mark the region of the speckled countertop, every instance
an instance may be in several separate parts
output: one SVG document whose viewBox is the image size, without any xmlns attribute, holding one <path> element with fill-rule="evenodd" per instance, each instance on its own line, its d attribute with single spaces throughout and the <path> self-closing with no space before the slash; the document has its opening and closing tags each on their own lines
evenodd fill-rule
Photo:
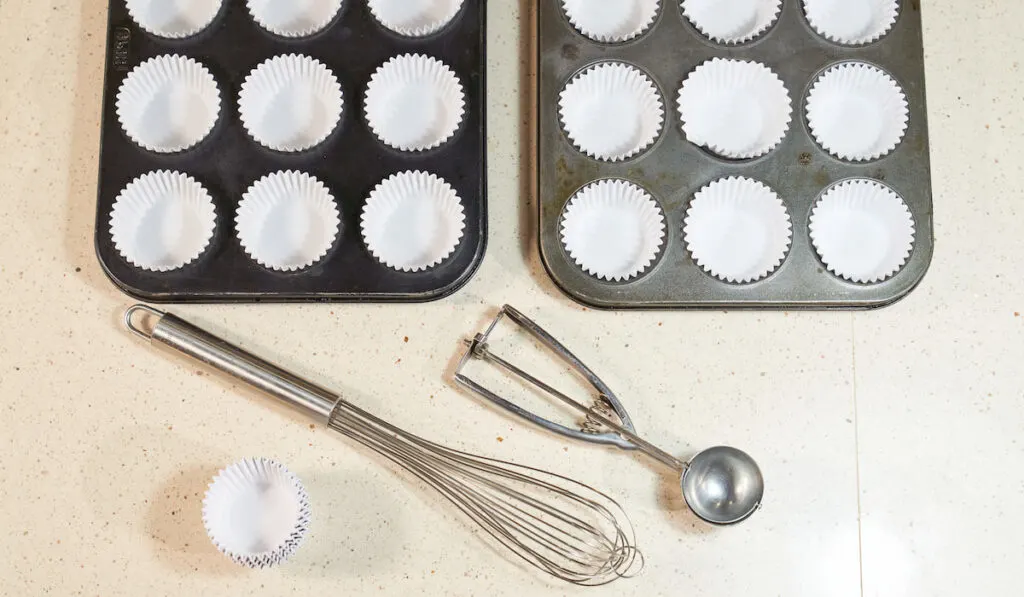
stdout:
<svg viewBox="0 0 1024 597">
<path fill-rule="evenodd" d="M 1017 595 L 1024 558 L 1024 441 L 1024 373 L 1024 169 L 1024 78 L 1016 58 L 1024 53 L 1024 4 L 1016 2 L 924 1 L 938 252 L 926 281 L 909 299 L 873 313 L 597 313 L 583 310 L 559 294 L 541 268 L 529 228 L 534 209 L 522 197 L 519 90 L 525 81 L 520 41 L 526 2 L 490 2 L 490 251 L 478 276 L 456 297 L 420 306 L 191 306 L 176 311 L 348 394 L 349 398 L 408 428 L 457 447 L 550 467 L 602 487 L 628 505 L 648 566 L 640 577 L 588 592 L 597 595 L 921 596 Z M 7 595 L 478 595 L 563 595 L 572 592 L 487 550 L 462 519 L 433 494 L 321 428 L 174 357 L 149 350 L 123 331 L 118 318 L 131 301 L 105 280 L 92 251 L 106 1 L 4 0 L 0 5 L 0 197 L 0 324 L 0 504 L 0 593 Z M 609 450 L 567 444 L 516 423 L 452 389 L 442 378 L 464 334 L 474 330 L 506 300 L 546 322 L 623 397 L 647 437 L 682 454 L 716 442 L 742 445 L 760 459 L 769 484 L 766 508 L 741 528 L 713 531 L 695 522 L 673 495 L 672 483 L 647 462 Z M 208 543 L 199 519 L 201 492 L 217 468 L 248 454 L 280 458 L 306 481 L 316 516 L 309 540 L 288 566 L 253 573 L 235 567 Z"/>
</svg>

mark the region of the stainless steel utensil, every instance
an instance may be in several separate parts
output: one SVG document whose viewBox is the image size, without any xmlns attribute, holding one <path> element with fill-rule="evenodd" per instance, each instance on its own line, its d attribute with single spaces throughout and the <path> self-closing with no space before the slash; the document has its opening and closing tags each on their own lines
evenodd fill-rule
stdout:
<svg viewBox="0 0 1024 597">
<path fill-rule="evenodd" d="M 455 382 L 499 406 L 541 427 L 574 439 L 617 446 L 629 450 L 636 449 L 680 472 L 682 494 L 688 506 L 699 518 L 716 525 L 729 525 L 745 521 L 760 507 L 764 490 L 763 476 L 756 462 L 746 453 L 731 447 L 715 447 L 704 450 L 685 462 L 640 437 L 621 403 L 611 390 L 585 365 L 563 345 L 542 328 L 513 307 L 505 305 L 487 329 L 466 342 L 468 349 L 456 367 Z M 491 351 L 487 343 L 496 326 L 505 318 L 518 325 L 573 368 L 600 393 L 594 406 L 588 406 L 561 392 Z M 581 430 L 577 431 L 534 414 L 503 398 L 462 373 L 473 358 L 485 360 L 509 372 L 582 413 L 586 417 Z"/>
<path fill-rule="evenodd" d="M 589 486 L 567 478 L 533 468 L 456 451 L 415 436 L 372 415 L 331 392 L 263 360 L 176 317 L 139 304 L 127 310 L 124 323 L 134 334 L 187 355 L 265 392 L 319 420 L 325 421 L 329 427 L 373 450 L 412 473 L 439 492 L 486 531 L 488 535 L 534 567 L 563 580 L 580 585 L 602 585 L 639 571 L 643 564 L 628 517 L 614 500 Z M 142 312 L 154 318 L 147 327 L 140 327 Z"/>
</svg>

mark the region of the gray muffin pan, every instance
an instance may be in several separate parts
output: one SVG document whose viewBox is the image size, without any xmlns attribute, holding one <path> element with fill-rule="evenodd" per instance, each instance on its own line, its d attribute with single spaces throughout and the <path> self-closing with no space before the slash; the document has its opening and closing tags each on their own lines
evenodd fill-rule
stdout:
<svg viewBox="0 0 1024 597">
<path fill-rule="evenodd" d="M 923 279 L 933 255 L 933 217 L 920 3 L 902 1 L 896 25 L 880 41 L 856 47 L 835 44 L 820 36 L 809 26 L 801 0 L 785 0 L 778 20 L 769 31 L 753 41 L 735 46 L 716 44 L 705 37 L 686 19 L 678 2 L 663 0 L 656 22 L 643 35 L 623 43 L 597 43 L 580 34 L 569 21 L 559 0 L 542 0 L 537 9 L 537 145 L 536 174 L 539 211 L 539 243 L 543 262 L 556 284 L 574 300 L 590 306 L 615 309 L 642 308 L 868 309 L 889 305 L 910 293 Z M 793 105 L 793 120 L 783 142 L 764 157 L 743 161 L 725 160 L 687 141 L 681 127 L 676 101 L 681 84 L 697 66 L 714 57 L 759 61 L 770 67 L 787 85 Z M 744 176 L 766 183 L 782 197 L 793 223 L 793 242 L 785 262 L 767 278 L 750 284 L 733 284 L 714 278 L 694 262 L 683 241 L 683 220 L 695 193 L 711 182 L 727 176 Z M 915 244 L 909 260 L 897 274 L 877 284 L 859 284 L 845 280 L 826 270 L 809 238 L 808 223 L 812 208 L 823 192 L 840 180 L 863 177 L 883 182 L 900 195 L 909 207 L 915 224 Z M 592 181 L 609 178 L 625 178 L 649 191 L 665 211 L 668 228 L 660 256 L 642 275 L 627 282 L 606 282 L 585 272 L 564 250 L 560 232 L 563 210 L 575 192 Z M 578 72 L 604 60 L 632 64 L 651 76 L 661 92 L 665 106 L 664 128 L 654 145 L 637 156 L 618 163 L 598 161 L 576 149 L 561 128 L 558 95 Z M 819 74 L 832 65 L 846 61 L 862 61 L 875 65 L 895 78 L 906 94 L 910 109 L 909 128 L 896 150 L 880 159 L 858 163 L 835 159 L 814 140 L 806 123 L 806 96 Z"/>
</svg>

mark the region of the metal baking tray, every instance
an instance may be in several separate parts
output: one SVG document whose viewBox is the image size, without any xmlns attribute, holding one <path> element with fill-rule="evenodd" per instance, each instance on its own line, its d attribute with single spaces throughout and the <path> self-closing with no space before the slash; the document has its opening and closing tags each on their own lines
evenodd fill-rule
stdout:
<svg viewBox="0 0 1024 597">
<path fill-rule="evenodd" d="M 536 10 L 537 97 L 536 175 L 539 211 L 539 242 L 542 259 L 551 277 L 565 293 L 580 303 L 599 308 L 728 309 L 866 309 L 886 306 L 908 295 L 922 280 L 933 256 L 933 217 L 920 2 L 902 1 L 898 21 L 882 40 L 860 47 L 839 46 L 822 38 L 808 24 L 800 0 L 785 0 L 779 20 L 766 34 L 750 43 L 728 47 L 709 41 L 689 23 L 676 0 L 663 0 L 657 22 L 641 37 L 621 44 L 599 44 L 578 33 L 565 15 L 560 0 L 541 0 Z M 783 142 L 766 156 L 747 161 L 729 161 L 687 142 L 681 129 L 674 99 L 685 78 L 695 67 L 714 57 L 755 60 L 766 64 L 784 80 L 793 101 L 793 121 Z M 793 243 L 785 263 L 768 278 L 751 284 L 732 284 L 713 278 L 693 262 L 683 242 L 683 217 L 694 194 L 708 183 L 725 176 L 746 176 L 767 183 L 783 198 L 793 222 Z M 810 242 L 807 229 L 811 209 L 823 191 L 834 183 L 854 176 L 881 180 L 904 198 L 915 220 L 916 244 L 908 261 L 899 273 L 881 283 L 866 285 L 846 281 L 827 271 Z M 561 214 L 572 194 L 591 181 L 612 177 L 629 179 L 651 192 L 665 210 L 668 226 L 666 244 L 659 261 L 643 276 L 628 283 L 605 282 L 585 273 L 565 252 L 559 234 Z M 666 123 L 657 144 L 634 158 L 618 163 L 597 162 L 575 149 L 561 128 L 558 111 L 558 95 L 573 75 L 595 63 L 610 60 L 632 64 L 651 75 L 660 89 L 666 105 Z M 803 109 L 807 93 L 817 76 L 830 65 L 849 60 L 866 61 L 893 75 L 906 93 L 910 108 L 910 125 L 901 144 L 887 157 L 864 163 L 849 163 L 832 157 L 811 137 Z"/>
<path fill-rule="evenodd" d="M 178 40 L 158 38 L 143 31 L 130 19 L 124 0 L 110 0 L 95 243 L 99 260 L 108 277 L 127 294 L 152 302 L 366 301 L 377 302 L 423 302 L 442 298 L 459 290 L 476 272 L 485 252 L 487 232 L 486 186 L 485 0 L 467 0 L 453 22 L 440 32 L 425 38 L 402 38 L 377 23 L 363 0 L 346 0 L 336 20 L 325 30 L 309 38 L 289 39 L 269 33 L 256 24 L 241 0 L 227 0 L 212 25 L 193 37 Z M 109 228 L 110 211 L 119 192 L 137 176 L 157 169 L 180 170 L 203 184 L 214 198 L 219 219 L 213 242 L 197 261 L 173 272 L 157 273 L 134 268 L 115 250 Z M 342 220 L 340 236 L 326 257 L 308 269 L 290 273 L 271 271 L 248 258 L 233 231 L 235 208 L 250 184 L 277 170 L 301 170 L 324 182 L 338 201 Z M 441 265 L 420 273 L 403 273 L 377 262 L 364 246 L 359 229 L 359 214 L 370 192 L 385 177 L 407 170 L 425 170 L 444 178 L 458 193 L 465 207 L 466 227 L 458 250 Z M 337 129 L 322 145 L 308 151 L 288 155 L 265 149 L 247 135 L 238 118 L 237 96 L 247 73 L 269 57 L 292 53 L 309 55 L 327 65 L 342 82 L 346 110 Z M 120 128 L 115 109 L 117 90 L 129 71 L 142 62 L 161 54 L 178 54 L 198 59 L 211 70 L 221 89 L 221 116 L 212 133 L 195 148 L 176 154 L 156 154 L 135 145 Z M 466 113 L 458 134 L 439 148 L 416 154 L 389 149 L 372 134 L 362 113 L 362 95 L 373 71 L 392 56 L 419 52 L 442 60 L 456 72 L 465 87 Z"/>
</svg>

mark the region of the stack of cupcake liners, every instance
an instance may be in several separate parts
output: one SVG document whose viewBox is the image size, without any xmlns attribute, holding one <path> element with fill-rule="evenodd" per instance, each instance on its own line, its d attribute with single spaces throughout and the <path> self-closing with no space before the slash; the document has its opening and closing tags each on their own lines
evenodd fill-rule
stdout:
<svg viewBox="0 0 1024 597">
<path fill-rule="evenodd" d="M 912 291 L 925 273 L 932 254 L 930 183 L 919 9 L 891 0 L 625 0 L 615 3 L 563 0 L 538 10 L 539 115 L 538 178 L 541 252 L 550 274 L 571 297 L 596 307 L 737 307 L 819 308 L 884 306 Z M 657 212 L 664 227 L 638 225 Z"/>
<path fill-rule="evenodd" d="M 101 261 L 112 279 L 131 294 L 154 300 L 373 300 L 427 300 L 450 294 L 469 279 L 482 257 L 486 229 L 483 94 L 483 7 L 473 0 L 431 0 L 415 3 L 392 0 L 314 0 L 298 3 L 275 0 L 249 0 L 240 8 L 218 0 L 161 5 L 133 0 L 112 0 L 111 40 L 134 36 L 129 55 L 111 53 L 120 62 L 108 78 L 108 104 L 114 110 L 105 127 L 101 169 L 98 244 Z M 116 12 L 123 9 L 127 19 L 120 23 Z"/>
<path fill-rule="evenodd" d="M 301 481 L 281 463 L 265 458 L 247 458 L 220 470 L 210 483 L 203 499 L 202 522 L 212 543 L 222 553 L 241 566 L 256 569 L 270 568 L 282 564 L 295 554 L 305 539 L 312 518 L 309 497 Z"/>
</svg>

